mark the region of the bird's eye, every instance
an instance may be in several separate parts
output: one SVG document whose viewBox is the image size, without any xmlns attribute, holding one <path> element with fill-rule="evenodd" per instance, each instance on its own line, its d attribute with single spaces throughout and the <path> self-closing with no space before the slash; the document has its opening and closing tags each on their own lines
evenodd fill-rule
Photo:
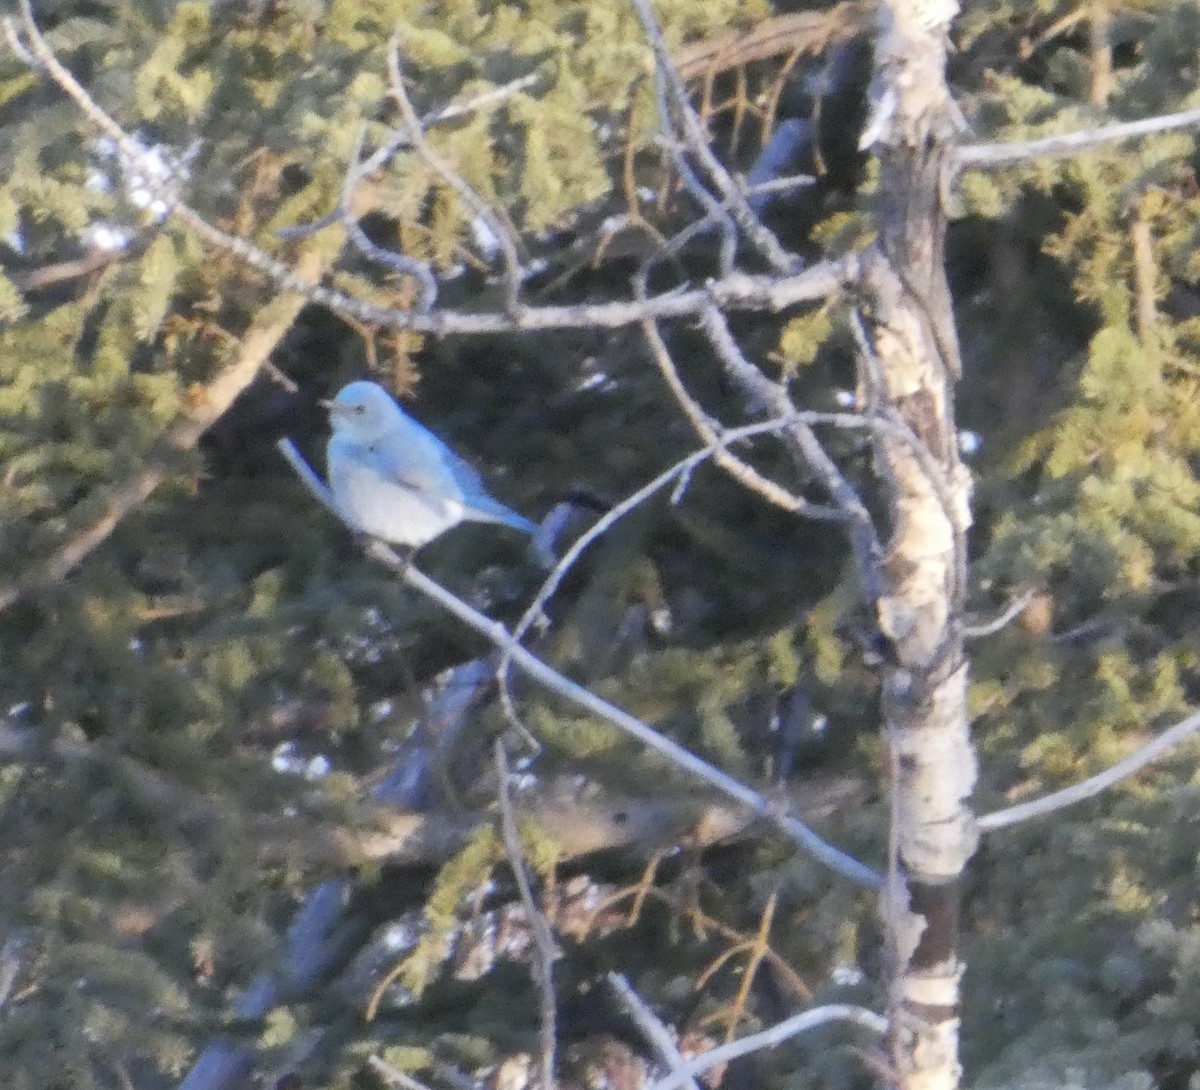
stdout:
<svg viewBox="0 0 1200 1090">
<path fill-rule="evenodd" d="M 366 406 L 361 404 L 360 405 L 356 405 L 354 410 L 356 414 L 361 415 L 366 412 Z"/>
</svg>

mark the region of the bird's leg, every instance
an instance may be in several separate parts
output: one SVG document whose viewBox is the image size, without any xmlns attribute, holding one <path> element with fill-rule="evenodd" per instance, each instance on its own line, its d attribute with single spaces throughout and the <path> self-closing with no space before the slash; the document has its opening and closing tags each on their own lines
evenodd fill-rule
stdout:
<svg viewBox="0 0 1200 1090">
<path fill-rule="evenodd" d="M 413 547 L 391 544 L 362 531 L 352 530 L 355 540 L 368 555 L 373 555 L 384 563 L 402 577 L 411 566 L 417 550 Z"/>
<path fill-rule="evenodd" d="M 406 546 L 392 545 L 393 551 L 401 561 L 400 574 L 406 573 L 412 565 L 417 549 L 410 546 Z"/>
</svg>

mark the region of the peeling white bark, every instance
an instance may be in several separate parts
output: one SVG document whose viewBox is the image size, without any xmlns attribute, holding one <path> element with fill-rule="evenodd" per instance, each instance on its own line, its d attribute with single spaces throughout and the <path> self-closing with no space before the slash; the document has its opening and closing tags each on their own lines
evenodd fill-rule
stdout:
<svg viewBox="0 0 1200 1090">
<path fill-rule="evenodd" d="M 961 637 L 965 537 L 970 520 L 970 477 L 957 458 L 952 386 L 959 373 L 957 341 L 943 265 L 946 217 L 942 197 L 962 120 L 944 80 L 949 24 L 958 11 L 954 0 L 883 0 L 879 7 L 871 113 L 863 141 L 880 159 L 879 245 L 864 258 L 861 286 L 872 358 L 863 361 L 864 381 L 889 414 L 907 424 L 916 442 L 880 437 L 875 459 L 889 491 L 891 523 L 876 614 L 895 657 L 884 683 L 882 708 L 892 776 L 893 859 L 880 907 L 888 937 L 890 960 L 890 1055 L 895 1085 L 906 1090 L 956 1090 L 962 1073 L 958 1059 L 960 962 L 957 952 L 958 880 L 976 844 L 976 829 L 968 803 L 978 771 L 967 722 L 967 667 Z"/>
</svg>

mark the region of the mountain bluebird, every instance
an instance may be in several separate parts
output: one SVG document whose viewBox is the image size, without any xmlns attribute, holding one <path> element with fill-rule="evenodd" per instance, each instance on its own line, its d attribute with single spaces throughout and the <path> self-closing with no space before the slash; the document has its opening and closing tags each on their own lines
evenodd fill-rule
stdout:
<svg viewBox="0 0 1200 1090">
<path fill-rule="evenodd" d="M 415 550 L 463 520 L 499 523 L 532 535 L 539 528 L 488 495 L 481 476 L 430 431 L 407 415 L 383 388 L 370 381 L 355 381 L 342 388 L 333 400 L 321 402 L 330 412 L 332 431 L 327 450 L 327 477 L 335 505 L 346 522 L 356 531 Z"/>
</svg>

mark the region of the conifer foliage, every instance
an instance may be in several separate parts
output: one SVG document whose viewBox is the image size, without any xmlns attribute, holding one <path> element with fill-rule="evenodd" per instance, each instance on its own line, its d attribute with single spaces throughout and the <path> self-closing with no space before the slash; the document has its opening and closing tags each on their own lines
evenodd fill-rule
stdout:
<svg viewBox="0 0 1200 1090">
<path fill-rule="evenodd" d="M 663 0 L 659 44 L 631 0 L 415 3 L 410 0 L 38 0 L 30 14 L 81 94 L 56 78 L 15 10 L 0 66 L 0 1084 L 17 1088 L 393 1085 L 400 1069 L 441 1087 L 468 1073 L 530 1087 L 553 1065 L 560 1086 L 649 1085 L 690 1056 L 816 1008 L 834 1024 L 733 1059 L 722 1085 L 851 1086 L 1187 1086 L 1197 1075 L 1196 741 L 1082 805 L 1009 826 L 1004 807 L 1097 774 L 1194 709 L 1200 690 L 1200 523 L 1195 138 L 1186 126 L 1058 157 L 1016 152 L 997 170 L 976 143 L 1015 145 L 1193 106 L 1200 20 L 1183 0 L 1121 8 L 977 3 L 952 24 L 946 96 L 911 115 L 887 99 L 889 21 L 858 0 L 823 7 L 752 0 Z M 741 783 L 763 791 L 755 814 L 516 668 L 496 693 L 497 649 L 372 556 L 307 493 L 274 444 L 287 436 L 320 468 L 328 424 L 317 400 L 369 375 L 481 469 L 495 495 L 527 516 L 562 515 L 562 546 L 678 460 L 710 449 L 596 538 L 523 635 L 539 659 Z M 464 526 L 420 552 L 415 563 L 487 616 L 515 625 L 546 574 L 503 532 Z M 894 832 L 917 773 L 966 789 L 979 767 L 973 819 L 957 797 L 950 856 L 981 846 L 965 876 L 937 871 L 929 839 Z M 764 145 L 808 181 L 722 195 L 704 158 L 749 175 Z M 798 846 L 786 811 L 858 861 L 847 879 Z M 959 730 L 937 761 L 916 750 L 936 702 Z M 951 10 L 896 1 L 889 6 L 936 42 Z M 514 760 L 526 728 L 545 748 L 521 775 L 501 773 L 494 738 Z M 904 1066 L 905 1043 L 950 1049 L 935 1077 Z M 945 593 L 911 608 L 922 578 Z M 1016 601 L 1012 624 L 979 621 Z"/>
</svg>

